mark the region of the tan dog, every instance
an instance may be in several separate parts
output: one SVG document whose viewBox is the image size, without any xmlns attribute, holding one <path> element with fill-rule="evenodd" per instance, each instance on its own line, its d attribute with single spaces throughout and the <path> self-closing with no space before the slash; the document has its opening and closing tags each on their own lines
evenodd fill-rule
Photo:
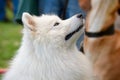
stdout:
<svg viewBox="0 0 120 80">
<path fill-rule="evenodd" d="M 93 63 L 93 67 L 95 71 L 95 77 L 96 75 L 98 79 L 96 80 L 120 80 L 120 31 L 114 29 L 113 25 L 116 18 L 116 16 L 115 14 L 118 9 L 119 4 L 118 0 L 92 0 L 92 11 L 91 9 L 90 13 L 87 18 L 86 26 L 86 30 L 84 42 L 84 49 L 85 53 Z"/>
</svg>

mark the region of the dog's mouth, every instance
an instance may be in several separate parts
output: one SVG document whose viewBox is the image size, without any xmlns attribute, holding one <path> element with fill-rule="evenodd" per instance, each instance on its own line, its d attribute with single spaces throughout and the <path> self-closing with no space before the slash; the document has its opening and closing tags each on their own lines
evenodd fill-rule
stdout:
<svg viewBox="0 0 120 80">
<path fill-rule="evenodd" d="M 67 35 L 66 34 L 65 40 L 69 40 L 75 33 L 79 32 L 79 31 L 83 26 L 83 24 L 81 25 L 75 30 Z"/>
</svg>

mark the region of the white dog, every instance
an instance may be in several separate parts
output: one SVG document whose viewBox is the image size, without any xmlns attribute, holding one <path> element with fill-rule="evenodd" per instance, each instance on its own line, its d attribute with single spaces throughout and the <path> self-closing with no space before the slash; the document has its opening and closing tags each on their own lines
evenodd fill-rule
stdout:
<svg viewBox="0 0 120 80">
<path fill-rule="evenodd" d="M 80 35 L 83 31 L 83 19 L 81 14 L 73 16 L 72 18 L 66 20 L 62 20 L 56 16 L 54 15 L 43 15 L 39 17 L 33 16 L 27 13 L 23 13 L 22 20 L 24 25 L 24 29 L 23 31 L 24 35 L 23 37 L 22 44 L 17 54 L 12 62 L 11 66 L 7 73 L 4 75 L 3 80 L 92 80 L 92 70 L 90 62 L 87 59 L 83 54 L 78 51 L 75 44 Z"/>
</svg>

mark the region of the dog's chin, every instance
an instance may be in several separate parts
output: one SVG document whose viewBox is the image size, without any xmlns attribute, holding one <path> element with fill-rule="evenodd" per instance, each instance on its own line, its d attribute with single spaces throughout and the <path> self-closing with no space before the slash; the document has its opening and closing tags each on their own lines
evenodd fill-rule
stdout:
<svg viewBox="0 0 120 80">
<path fill-rule="evenodd" d="M 76 29 L 72 32 L 66 35 L 65 38 L 66 41 L 72 38 L 73 36 L 74 35 L 80 31 L 83 27 L 83 24 L 81 25 Z"/>
</svg>

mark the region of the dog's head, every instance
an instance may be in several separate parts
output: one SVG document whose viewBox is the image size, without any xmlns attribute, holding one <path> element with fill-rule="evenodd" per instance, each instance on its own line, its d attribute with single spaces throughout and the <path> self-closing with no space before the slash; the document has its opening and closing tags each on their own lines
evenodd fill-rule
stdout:
<svg viewBox="0 0 120 80">
<path fill-rule="evenodd" d="M 30 37 L 34 40 L 36 40 L 42 43 L 54 43 L 54 45 L 57 44 L 63 44 L 65 45 L 69 43 L 70 46 L 71 44 L 76 42 L 76 41 L 82 33 L 83 31 L 83 27 L 84 23 L 83 18 L 81 14 L 78 14 L 70 18 L 65 20 L 61 20 L 58 16 L 54 15 L 44 15 L 37 17 L 39 16 L 33 16 L 27 13 L 23 13 L 22 19 L 24 26 L 24 33 L 27 33 L 29 37 Z"/>
</svg>

